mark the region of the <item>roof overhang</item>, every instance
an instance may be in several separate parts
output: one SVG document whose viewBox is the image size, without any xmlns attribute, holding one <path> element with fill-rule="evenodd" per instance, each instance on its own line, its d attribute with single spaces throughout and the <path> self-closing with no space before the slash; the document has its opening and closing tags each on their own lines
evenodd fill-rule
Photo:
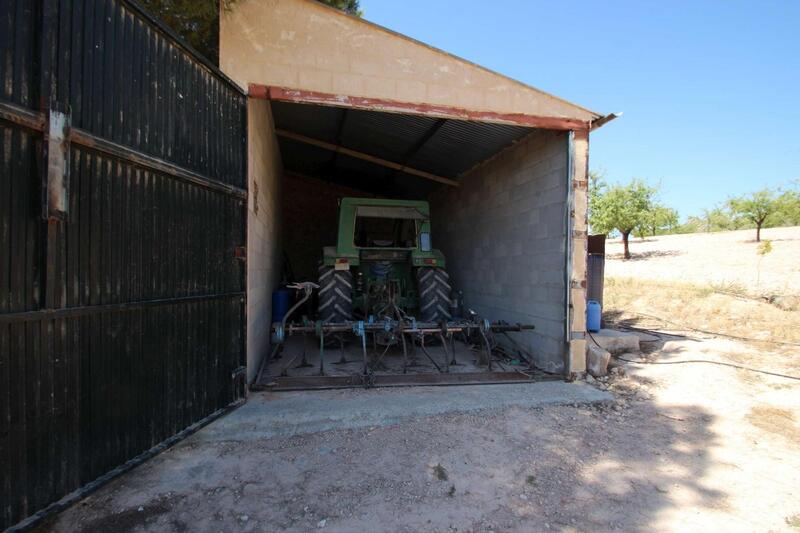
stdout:
<svg viewBox="0 0 800 533">
<path fill-rule="evenodd" d="M 461 177 L 534 132 L 553 131 L 587 133 L 613 119 L 616 115 L 596 116 L 590 121 L 559 117 L 471 110 L 457 107 L 335 94 L 282 87 L 250 84 L 249 97 L 270 100 L 275 129 L 285 170 L 289 173 L 331 181 L 379 195 L 406 198 L 425 198 L 436 188 L 443 186 L 459 186 Z"/>
<path fill-rule="evenodd" d="M 514 125 L 532 128 L 559 130 L 590 130 L 592 122 L 555 116 L 543 116 L 521 113 L 504 113 L 489 111 L 471 110 L 457 107 L 433 104 L 418 103 L 336 94 L 282 87 L 249 84 L 249 97 L 262 98 L 274 101 L 309 104 L 367 110 L 381 112 L 420 115 L 448 119 Z"/>
</svg>

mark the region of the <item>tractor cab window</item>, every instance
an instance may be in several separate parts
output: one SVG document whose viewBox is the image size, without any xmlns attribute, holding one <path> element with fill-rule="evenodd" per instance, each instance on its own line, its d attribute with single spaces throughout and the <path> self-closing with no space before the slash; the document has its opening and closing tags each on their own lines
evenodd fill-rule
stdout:
<svg viewBox="0 0 800 533">
<path fill-rule="evenodd" d="M 414 248 L 416 244 L 416 220 L 412 219 L 356 216 L 354 244 L 359 247 L 372 248 Z"/>
</svg>

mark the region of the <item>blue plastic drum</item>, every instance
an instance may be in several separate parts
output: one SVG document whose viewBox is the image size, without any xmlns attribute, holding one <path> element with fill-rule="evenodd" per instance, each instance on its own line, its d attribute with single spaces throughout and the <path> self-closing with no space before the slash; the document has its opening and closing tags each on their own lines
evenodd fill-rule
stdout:
<svg viewBox="0 0 800 533">
<path fill-rule="evenodd" d="M 285 288 L 281 288 L 272 292 L 272 322 L 281 322 L 291 306 L 291 291 Z"/>
<path fill-rule="evenodd" d="M 587 303 L 587 330 L 590 332 L 599 332 L 601 328 L 601 305 L 596 300 L 589 300 Z"/>
</svg>

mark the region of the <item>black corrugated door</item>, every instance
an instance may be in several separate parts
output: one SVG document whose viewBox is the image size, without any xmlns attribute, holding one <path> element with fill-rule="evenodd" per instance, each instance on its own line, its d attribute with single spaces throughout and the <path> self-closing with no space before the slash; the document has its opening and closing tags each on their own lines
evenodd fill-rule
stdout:
<svg viewBox="0 0 800 533">
<path fill-rule="evenodd" d="M 241 399 L 244 394 L 245 334 L 245 271 L 236 251 L 246 243 L 246 101 L 242 91 L 128 0 L 0 0 L 0 466 L 0 530 L 11 526 L 211 414 Z"/>
</svg>

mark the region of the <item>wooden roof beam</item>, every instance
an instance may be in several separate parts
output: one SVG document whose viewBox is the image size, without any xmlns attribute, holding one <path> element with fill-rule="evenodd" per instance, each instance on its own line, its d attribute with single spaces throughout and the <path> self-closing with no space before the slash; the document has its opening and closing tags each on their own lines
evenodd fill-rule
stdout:
<svg viewBox="0 0 800 533">
<path fill-rule="evenodd" d="M 401 172 L 456 187 L 460 186 L 458 181 L 404 165 L 332 143 L 282 129 L 276 129 L 276 135 L 303 143 L 315 146 L 338 153 L 363 160 Z"/>
</svg>

